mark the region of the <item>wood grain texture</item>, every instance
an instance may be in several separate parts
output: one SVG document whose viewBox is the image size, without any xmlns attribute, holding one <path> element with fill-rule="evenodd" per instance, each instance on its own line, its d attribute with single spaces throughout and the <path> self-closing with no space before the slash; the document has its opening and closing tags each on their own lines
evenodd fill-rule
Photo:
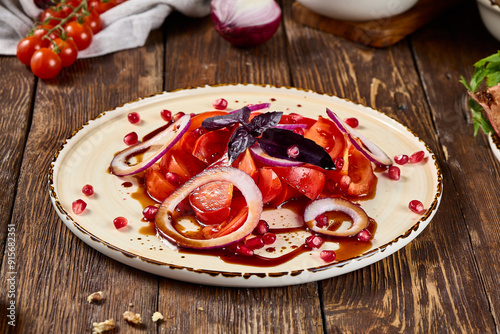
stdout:
<svg viewBox="0 0 500 334">
<path fill-rule="evenodd" d="M 323 16 L 310 10 L 297 2 L 293 4 L 292 11 L 292 16 L 296 21 L 311 27 L 346 38 L 352 41 L 368 45 L 374 47 L 388 47 L 398 42 L 427 24 L 433 20 L 448 12 L 464 0 L 444 0 L 440 1 L 428 0 L 419 0 L 416 5 L 404 13 L 394 16 L 386 18 L 363 22 L 346 21 L 338 20 Z M 387 6 L 391 6 L 390 2 Z"/>
<path fill-rule="evenodd" d="M 422 81 L 427 88 L 429 100 L 440 142 L 446 153 L 446 162 L 452 172 L 449 181 L 456 190 L 457 201 L 460 205 L 457 209 L 464 218 L 460 228 L 468 232 L 477 263 L 470 270 L 474 272 L 479 271 L 480 278 L 484 283 L 489 306 L 496 328 L 491 324 L 483 328 L 479 327 L 481 332 L 491 332 L 498 331 L 500 308 L 500 293 L 497 287 L 500 277 L 500 264 L 498 260 L 500 253 L 500 165 L 491 152 L 486 136 L 481 133 L 474 138 L 470 112 L 467 105 L 468 99 L 465 88 L 459 82 L 461 75 L 470 80 L 473 69 L 472 65 L 478 60 L 497 52 L 498 42 L 491 37 L 481 24 L 477 24 L 478 11 L 472 3 L 459 11 L 455 11 L 448 19 L 425 30 L 415 36 L 414 45 L 417 64 L 421 70 Z M 469 28 L 476 24 L 475 34 L 471 34 Z M 455 27 L 452 33 L 448 27 Z M 440 48 L 441 52 L 436 52 L 436 47 Z M 468 270 L 463 274 L 471 275 Z"/>
</svg>

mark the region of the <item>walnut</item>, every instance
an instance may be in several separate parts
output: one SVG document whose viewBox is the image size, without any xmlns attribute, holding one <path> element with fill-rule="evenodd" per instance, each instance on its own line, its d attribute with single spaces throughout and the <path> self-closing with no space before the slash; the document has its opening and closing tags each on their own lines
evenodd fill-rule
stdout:
<svg viewBox="0 0 500 334">
<path fill-rule="evenodd" d="M 159 312 L 155 312 L 152 317 L 152 321 L 155 322 L 160 321 L 158 320 L 162 320 L 164 319 L 163 315 Z"/>
<path fill-rule="evenodd" d="M 89 303 L 101 301 L 104 297 L 104 296 L 102 291 L 97 291 L 99 292 L 95 292 L 88 296 L 87 299 Z"/>
<path fill-rule="evenodd" d="M 136 325 L 138 325 L 142 323 L 141 315 L 140 314 L 136 314 L 130 311 L 127 311 L 123 313 L 123 318 L 129 323 Z"/>
<path fill-rule="evenodd" d="M 98 334 L 102 333 L 115 329 L 116 325 L 114 320 L 112 319 L 110 319 L 103 322 L 97 323 L 94 322 L 93 325 L 93 332 L 94 334 Z"/>
</svg>

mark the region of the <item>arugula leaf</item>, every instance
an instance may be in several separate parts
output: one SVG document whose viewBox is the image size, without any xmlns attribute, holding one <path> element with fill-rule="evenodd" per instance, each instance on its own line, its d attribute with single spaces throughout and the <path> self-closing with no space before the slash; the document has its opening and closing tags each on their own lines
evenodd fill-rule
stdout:
<svg viewBox="0 0 500 334">
<path fill-rule="evenodd" d="M 482 59 L 474 64 L 474 73 L 469 83 L 465 79 L 462 75 L 460 81 L 466 88 L 466 89 L 473 93 L 477 91 L 484 82 L 487 87 L 491 87 L 500 83 L 500 50 L 498 52 Z M 490 133 L 493 129 L 489 120 L 483 113 L 484 111 L 480 105 L 471 98 L 469 101 L 469 107 L 471 110 L 473 118 L 474 132 L 475 137 L 480 129 L 486 134 Z"/>
</svg>

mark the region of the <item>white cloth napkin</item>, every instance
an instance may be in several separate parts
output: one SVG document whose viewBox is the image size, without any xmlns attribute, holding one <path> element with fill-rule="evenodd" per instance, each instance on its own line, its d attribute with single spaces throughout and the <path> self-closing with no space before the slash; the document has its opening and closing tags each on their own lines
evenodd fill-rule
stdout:
<svg viewBox="0 0 500 334">
<path fill-rule="evenodd" d="M 79 58 L 85 58 L 98 56 L 122 50 L 143 46 L 151 30 L 155 29 L 161 26 L 165 19 L 172 11 L 176 10 L 187 16 L 202 17 L 210 14 L 210 0 L 129 0 L 109 10 L 101 15 L 104 27 L 102 31 L 95 35 L 91 46 L 87 49 L 79 52 Z M 34 4 L 33 0 L 0 0 L 0 55 L 15 55 L 17 43 L 27 34 L 32 27 L 34 20 L 42 11 Z"/>
</svg>

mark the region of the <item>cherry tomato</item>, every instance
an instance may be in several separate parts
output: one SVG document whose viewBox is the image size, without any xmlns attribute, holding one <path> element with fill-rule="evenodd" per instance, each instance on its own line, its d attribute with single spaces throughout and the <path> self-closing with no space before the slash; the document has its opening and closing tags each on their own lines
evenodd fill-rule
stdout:
<svg viewBox="0 0 500 334">
<path fill-rule="evenodd" d="M 35 52 L 42 48 L 42 42 L 39 37 L 35 36 L 29 36 L 20 40 L 17 46 L 17 58 L 24 64 L 29 66 L 33 55 Z"/>
<path fill-rule="evenodd" d="M 101 31 L 103 27 L 103 23 L 100 17 L 100 14 L 95 11 L 91 11 L 89 15 L 84 18 L 84 24 L 90 27 L 94 35 Z"/>
<path fill-rule="evenodd" d="M 57 8 L 51 7 L 42 12 L 39 17 L 39 21 L 43 24 L 48 24 L 54 26 L 60 23 L 62 19 L 66 18 L 68 14 L 67 13 L 67 12 L 61 10 L 57 10 Z"/>
<path fill-rule="evenodd" d="M 92 31 L 90 27 L 83 25 L 76 21 L 72 21 L 67 24 L 65 29 L 67 33 L 67 38 L 72 38 L 76 45 L 79 51 L 83 50 L 89 47 L 92 41 L 93 37 Z"/>
<path fill-rule="evenodd" d="M 35 52 L 31 58 L 30 66 L 33 73 L 38 77 L 42 79 L 51 79 L 55 77 L 60 72 L 62 67 L 62 63 L 60 57 L 52 50 L 48 48 L 41 48 Z"/>
<path fill-rule="evenodd" d="M 48 32 L 50 30 L 55 26 L 52 25 L 47 24 L 43 25 L 37 26 L 33 33 L 33 35 L 39 37 L 42 42 L 42 46 L 44 47 L 48 47 L 52 44 L 49 39 L 45 38 L 43 38 Z M 53 40 L 54 40 L 59 37 L 60 33 L 56 30 L 52 32 L 51 32 L 49 36 L 48 37 Z"/>
<path fill-rule="evenodd" d="M 74 41 L 71 39 L 62 40 L 61 38 L 54 39 L 54 41 L 57 46 L 59 50 L 58 54 L 60 58 L 62 63 L 62 67 L 67 67 L 72 65 L 77 59 L 78 53 L 78 49 Z M 51 49 L 55 48 L 52 44 Z"/>
<path fill-rule="evenodd" d="M 197 217 L 202 223 L 211 225 L 220 223 L 229 217 L 233 191 L 233 186 L 231 183 L 223 181 L 215 181 L 206 184 L 198 188 L 190 194 L 189 199 L 191 205 Z"/>
<path fill-rule="evenodd" d="M 104 0 L 90 0 L 88 4 L 88 7 L 90 11 L 95 11 L 100 14 L 101 14 L 112 8 L 116 5 L 115 1 L 111 0 L 108 1 Z"/>
</svg>

